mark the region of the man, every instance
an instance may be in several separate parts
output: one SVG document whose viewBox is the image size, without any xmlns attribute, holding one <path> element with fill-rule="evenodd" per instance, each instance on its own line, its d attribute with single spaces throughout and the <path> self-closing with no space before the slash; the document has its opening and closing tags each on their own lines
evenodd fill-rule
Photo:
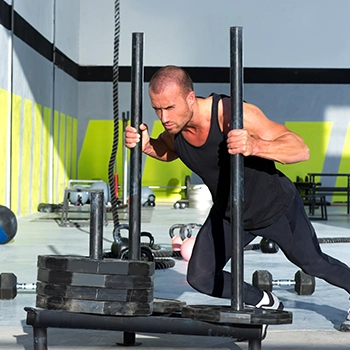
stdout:
<svg viewBox="0 0 350 350">
<path fill-rule="evenodd" d="M 140 129 L 142 137 L 136 129 L 130 126 L 126 128 L 125 139 L 125 146 L 132 149 L 142 138 L 142 152 L 161 161 L 170 161 L 179 158 L 193 171 L 200 176 L 212 194 L 213 204 L 208 217 L 197 235 L 196 241 L 188 267 L 187 279 L 190 285 L 200 292 L 216 297 L 231 298 L 231 275 L 223 269 L 230 257 L 231 250 L 230 245 L 230 155 L 239 153 L 244 155 L 244 244 L 248 244 L 257 236 L 267 237 L 275 241 L 289 260 L 311 275 L 322 278 L 332 284 L 350 292 L 350 270 L 347 265 L 321 252 L 315 232 L 305 212 L 302 201 L 293 183 L 275 168 L 275 161 L 286 164 L 304 161 L 309 158 L 309 150 L 302 139 L 283 125 L 269 120 L 259 108 L 249 103 L 243 103 L 243 129 L 230 130 L 231 114 L 230 97 L 214 94 L 204 99 L 195 95 L 191 78 L 185 71 L 175 66 L 166 66 L 157 71 L 150 81 L 149 92 L 151 103 L 165 130 L 156 139 L 150 138 L 146 124 L 141 124 Z M 246 305 L 269 309 L 282 309 L 283 305 L 276 296 L 269 292 L 260 290 L 249 284 L 244 283 L 243 299 Z"/>
</svg>

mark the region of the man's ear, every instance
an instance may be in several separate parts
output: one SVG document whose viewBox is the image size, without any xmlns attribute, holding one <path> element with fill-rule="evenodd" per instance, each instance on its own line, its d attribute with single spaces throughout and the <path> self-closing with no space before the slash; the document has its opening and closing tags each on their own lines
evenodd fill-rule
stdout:
<svg viewBox="0 0 350 350">
<path fill-rule="evenodd" d="M 196 92 L 192 91 L 187 95 L 187 101 L 190 106 L 193 106 L 194 103 L 196 98 L 195 97 L 195 93 Z"/>
</svg>

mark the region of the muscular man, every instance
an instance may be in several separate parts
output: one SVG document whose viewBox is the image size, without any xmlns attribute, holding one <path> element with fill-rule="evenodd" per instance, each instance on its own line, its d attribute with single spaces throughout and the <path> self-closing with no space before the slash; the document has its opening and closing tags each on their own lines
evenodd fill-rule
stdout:
<svg viewBox="0 0 350 350">
<path fill-rule="evenodd" d="M 193 171 L 200 176 L 211 192 L 213 204 L 208 217 L 197 235 L 196 241 L 188 267 L 187 279 L 190 285 L 200 292 L 216 297 L 231 298 L 231 275 L 223 269 L 230 258 L 230 155 L 239 153 L 244 155 L 244 244 L 248 244 L 257 236 L 270 238 L 277 243 L 288 259 L 308 274 L 321 278 L 332 284 L 350 292 L 350 270 L 347 265 L 321 252 L 314 229 L 307 216 L 301 199 L 293 183 L 275 168 L 275 161 L 286 164 L 304 161 L 309 158 L 309 150 L 302 139 L 283 125 L 269 120 L 259 108 L 249 103 L 243 103 L 243 129 L 230 130 L 231 113 L 230 97 L 214 94 L 206 98 L 197 97 L 194 92 L 192 80 L 184 70 L 175 66 L 166 66 L 157 71 L 150 81 L 149 92 L 151 103 L 165 130 L 156 139 L 150 138 L 146 124 L 142 124 L 139 131 L 130 126 L 126 128 L 125 139 L 125 146 L 132 149 L 141 139 L 143 153 L 162 161 L 170 161 L 179 158 Z M 274 294 L 258 289 L 248 283 L 244 283 L 243 299 L 246 305 L 265 308 L 278 309 L 284 308 L 282 304 Z"/>
</svg>

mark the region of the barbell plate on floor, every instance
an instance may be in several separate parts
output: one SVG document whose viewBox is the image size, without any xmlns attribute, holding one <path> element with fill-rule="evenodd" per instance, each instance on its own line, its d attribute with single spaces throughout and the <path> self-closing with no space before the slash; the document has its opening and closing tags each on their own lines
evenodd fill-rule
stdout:
<svg viewBox="0 0 350 350">
<path fill-rule="evenodd" d="M 177 300 L 176 299 L 172 299 L 154 298 L 153 303 L 153 313 L 160 314 L 166 314 L 178 312 L 181 312 L 182 308 L 187 304 L 183 301 Z"/>
<path fill-rule="evenodd" d="M 89 257 L 75 256 L 42 255 L 38 257 L 37 264 L 39 268 L 43 268 L 55 270 L 75 272 L 94 273 L 105 274 L 147 276 L 155 275 L 155 263 L 147 261 L 129 260 L 108 259 L 96 260 L 90 259 Z"/>
<path fill-rule="evenodd" d="M 70 299 L 89 300 L 106 301 L 129 302 L 151 302 L 153 299 L 153 289 L 116 289 L 80 286 L 75 286 L 52 284 L 42 282 L 38 282 L 36 291 L 37 295 L 48 297 L 56 297 Z"/>
<path fill-rule="evenodd" d="M 301 270 L 297 271 L 294 278 L 295 280 L 295 291 L 300 295 L 311 295 L 313 294 L 315 290 L 315 286 L 316 282 L 315 281 L 315 277 L 309 275 L 305 273 Z"/>
<path fill-rule="evenodd" d="M 66 271 L 60 271 L 42 268 L 38 268 L 37 277 L 38 281 L 54 284 L 77 286 L 98 287 L 105 288 L 124 289 L 150 289 L 154 287 L 154 276 L 145 276 L 123 275 L 94 274 L 90 273 L 82 273 Z"/>
<path fill-rule="evenodd" d="M 267 324 L 292 324 L 292 313 L 286 311 L 257 309 L 253 308 L 249 309 L 245 309 L 242 311 L 235 311 L 229 306 L 191 305 L 182 307 L 182 317 L 189 318 L 205 322 L 232 324 L 252 324 L 256 325 Z"/>
<path fill-rule="evenodd" d="M 102 301 L 71 299 L 55 297 L 48 297 L 37 295 L 36 298 L 36 306 L 42 308 L 52 310 L 63 310 L 71 312 L 96 314 L 107 315 L 130 316 L 148 316 L 152 314 L 153 310 L 153 301 L 148 303 L 142 302 L 124 302 Z"/>
</svg>

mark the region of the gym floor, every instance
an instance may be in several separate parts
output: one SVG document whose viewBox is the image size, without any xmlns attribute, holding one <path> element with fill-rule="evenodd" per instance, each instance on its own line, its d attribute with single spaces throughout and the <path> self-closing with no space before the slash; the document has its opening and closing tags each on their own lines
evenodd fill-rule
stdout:
<svg viewBox="0 0 350 350">
<path fill-rule="evenodd" d="M 286 350 L 305 349 L 350 349 L 350 333 L 345 333 L 338 330 L 345 318 L 350 305 L 348 293 L 316 278 L 316 291 L 310 296 L 300 296 L 295 293 L 293 286 L 274 286 L 274 292 L 283 302 L 286 310 L 293 312 L 293 323 L 289 325 L 269 326 L 266 339 L 262 343 L 262 349 L 282 349 Z M 87 256 L 89 252 L 89 227 L 61 227 L 54 218 L 58 216 L 38 212 L 18 219 L 18 231 L 13 241 L 5 245 L 0 245 L 1 263 L 1 272 L 12 272 L 17 275 L 18 283 L 27 283 L 36 282 L 37 265 L 37 256 L 54 254 Z M 26 314 L 24 307 L 35 307 L 35 291 L 20 291 L 14 300 L 0 300 L 0 350 L 33 349 L 32 327 L 26 324 Z M 173 224 L 203 223 L 208 209 L 187 208 L 183 209 L 174 209 L 171 204 L 156 203 L 155 208 L 142 208 L 141 230 L 151 232 L 155 239 L 155 243 L 170 250 L 171 244 L 169 229 Z M 155 297 L 181 300 L 189 304 L 230 305 L 230 301 L 213 298 L 197 293 L 186 282 L 187 261 L 176 258 L 175 267 L 155 271 L 154 292 Z M 123 332 L 62 329 L 48 328 L 48 349 L 126 349 L 127 347 L 115 344 L 123 341 Z M 141 343 L 138 349 L 248 349 L 248 343 L 222 337 L 185 336 L 166 334 L 136 334 L 137 341 Z M 251 281 L 253 272 L 258 269 L 270 270 L 274 279 L 293 279 L 298 268 L 289 262 L 280 251 L 274 254 L 265 254 L 257 250 L 249 250 L 244 253 L 245 264 L 244 269 L 245 281 Z M 319 238 L 350 238 L 349 229 L 350 215 L 346 215 L 346 207 L 341 205 L 328 206 L 328 221 L 313 221 Z M 350 257 L 348 251 L 349 243 L 329 243 L 321 245 L 323 251 L 350 265 Z M 104 250 L 109 252 L 112 241 L 113 222 L 109 221 L 108 225 L 104 227 Z M 127 213 L 121 219 L 121 223 L 127 223 Z M 258 238 L 252 243 L 259 243 Z"/>
</svg>

